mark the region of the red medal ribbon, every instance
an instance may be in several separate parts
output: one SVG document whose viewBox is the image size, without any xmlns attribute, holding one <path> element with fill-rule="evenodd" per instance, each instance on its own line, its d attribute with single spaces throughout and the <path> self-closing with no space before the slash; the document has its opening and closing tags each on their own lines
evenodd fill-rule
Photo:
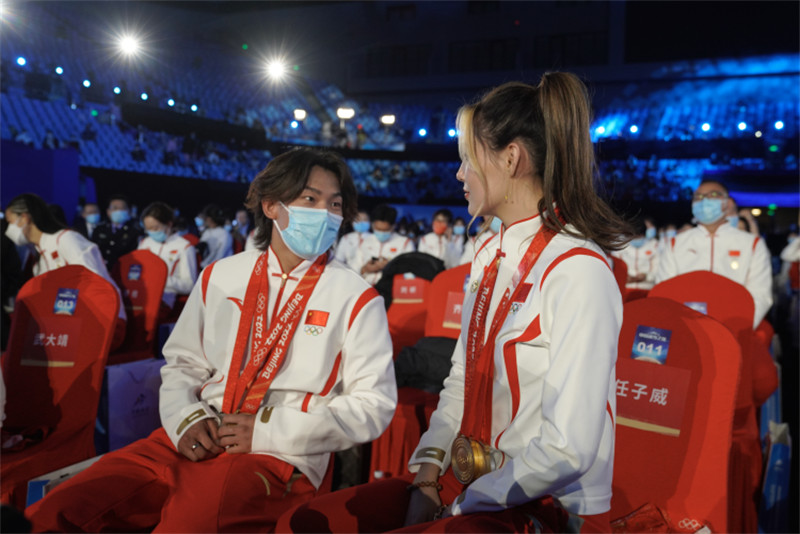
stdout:
<svg viewBox="0 0 800 534">
<path fill-rule="evenodd" d="M 490 443 L 491 437 L 492 407 L 492 389 L 494 370 L 494 349 L 495 341 L 513 303 L 524 285 L 520 282 L 525 280 L 545 247 L 557 233 L 543 224 L 536 234 L 521 260 L 510 286 L 505 292 L 492 319 L 490 330 L 484 343 L 484 331 L 501 258 L 506 255 L 498 249 L 495 259 L 485 267 L 483 276 L 471 314 L 466 343 L 464 410 L 461 426 L 461 433 L 466 436 L 478 440 L 483 443 Z"/>
<path fill-rule="evenodd" d="M 299 323 L 311 294 L 325 268 L 327 254 L 320 255 L 303 277 L 277 316 L 272 319 L 268 335 L 266 326 L 268 301 L 267 252 L 259 257 L 249 280 L 242 311 L 223 401 L 223 413 L 248 413 L 255 414 L 282 364 L 295 331 Z M 252 335 L 249 360 L 242 371 L 242 364 L 251 327 Z"/>
</svg>

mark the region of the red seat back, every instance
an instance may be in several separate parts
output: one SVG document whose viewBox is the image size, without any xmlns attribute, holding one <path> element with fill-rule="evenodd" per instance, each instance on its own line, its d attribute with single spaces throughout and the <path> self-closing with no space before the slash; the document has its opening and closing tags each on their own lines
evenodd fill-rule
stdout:
<svg viewBox="0 0 800 534">
<path fill-rule="evenodd" d="M 417 277 L 408 280 L 403 274 L 396 274 L 394 278 L 392 289 L 393 296 L 391 305 L 387 311 L 387 318 L 395 357 L 403 347 L 412 346 L 424 335 L 427 307 L 426 300 L 431 282 L 423 278 Z"/>
<path fill-rule="evenodd" d="M 613 264 L 612 269 L 615 279 L 618 285 L 624 302 L 626 301 L 628 268 L 627 263 L 619 257 L 613 256 L 611 260 Z"/>
<path fill-rule="evenodd" d="M 424 336 L 429 337 L 445 337 L 457 339 L 460 333 L 460 313 L 465 291 L 465 286 L 468 282 L 471 268 L 471 264 L 465 264 L 441 272 L 432 280 L 427 301 L 427 313 Z"/>
<path fill-rule="evenodd" d="M 102 383 L 103 371 L 110 346 L 118 310 L 119 295 L 111 283 L 82 266 L 70 265 L 35 277 L 27 282 L 18 293 L 7 351 L 3 356 L 2 365 L 7 391 L 5 430 L 22 429 L 33 426 L 73 430 L 87 424 L 93 428 Z"/>
<path fill-rule="evenodd" d="M 676 523 L 688 518 L 709 524 L 714 532 L 728 532 L 728 471 L 737 383 L 742 365 L 738 344 L 730 331 L 718 322 L 671 300 L 659 298 L 645 298 L 626 303 L 618 348 L 617 375 L 617 417 L 614 479 L 611 515 L 613 519 L 622 517 L 649 502 L 666 511 Z M 662 365 L 632 358 L 633 350 L 652 350 L 652 328 L 670 332 L 665 361 Z M 636 391 L 644 391 L 637 397 Z"/>
<path fill-rule="evenodd" d="M 168 271 L 166 263 L 151 251 L 142 249 L 133 251 L 120 257 L 113 270 L 112 277 L 121 289 L 127 314 L 126 338 L 122 345 L 114 353 L 127 353 L 141 351 L 144 358 L 151 357 L 154 345 L 157 338 L 157 325 L 162 296 L 167 281 Z"/>
</svg>

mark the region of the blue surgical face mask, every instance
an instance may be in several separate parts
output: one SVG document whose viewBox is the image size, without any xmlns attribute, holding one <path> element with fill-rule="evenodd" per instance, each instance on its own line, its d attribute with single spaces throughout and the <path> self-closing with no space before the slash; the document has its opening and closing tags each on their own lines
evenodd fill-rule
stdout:
<svg viewBox="0 0 800 534">
<path fill-rule="evenodd" d="M 309 208 L 294 206 L 286 206 L 280 203 L 289 213 L 289 223 L 285 229 L 281 229 L 279 224 L 275 223 L 279 233 L 285 244 L 295 255 L 308 260 L 312 260 L 325 252 L 335 243 L 343 217 L 323 209 Z"/>
<path fill-rule="evenodd" d="M 646 242 L 646 238 L 640 238 L 642 237 L 638 238 L 635 238 L 630 241 L 630 245 L 636 248 L 641 248 Z"/>
<path fill-rule="evenodd" d="M 718 222 L 724 215 L 722 207 L 723 199 L 719 198 L 714 199 L 710 198 L 705 198 L 699 201 L 693 202 L 692 207 L 693 216 L 702 224 L 712 224 Z"/>
<path fill-rule="evenodd" d="M 733 228 L 737 228 L 738 229 L 739 218 L 737 215 L 733 215 L 727 217 L 729 223 Z"/>
<path fill-rule="evenodd" d="M 100 215 L 101 214 L 97 213 L 86 214 L 85 220 L 87 223 L 95 225 L 99 223 L 100 221 Z"/>
<path fill-rule="evenodd" d="M 675 237 L 677 234 L 677 230 L 673 229 L 669 229 L 665 231 L 665 236 L 667 239 L 671 239 Z"/>
<path fill-rule="evenodd" d="M 224 228 L 226 232 L 230 232 L 233 228 L 234 227 L 230 224 L 226 224 L 225 223 Z"/>
<path fill-rule="evenodd" d="M 649 240 L 655 238 L 657 234 L 657 231 L 655 227 L 650 227 L 646 229 L 645 234 L 645 238 Z"/>
<path fill-rule="evenodd" d="M 392 232 L 387 232 L 374 230 L 373 235 L 377 238 L 379 242 L 383 243 L 387 241 L 391 238 L 392 234 Z"/>
<path fill-rule="evenodd" d="M 464 235 L 465 231 L 465 227 L 463 226 L 454 226 L 453 229 L 453 233 L 456 235 Z"/>
<path fill-rule="evenodd" d="M 365 233 L 369 231 L 370 227 L 370 222 L 368 221 L 357 221 L 353 223 L 353 227 L 356 232 L 361 233 Z"/>
<path fill-rule="evenodd" d="M 502 220 L 497 217 L 494 217 L 491 222 L 490 225 L 490 229 L 495 233 L 499 233 L 502 225 Z"/>
<path fill-rule="evenodd" d="M 163 229 L 158 231 L 147 231 L 148 236 L 155 241 L 159 243 L 165 242 L 167 238 L 167 234 Z"/>
<path fill-rule="evenodd" d="M 116 210 L 111 212 L 110 217 L 111 221 L 115 224 L 124 224 L 130 220 L 130 214 L 128 210 Z"/>
<path fill-rule="evenodd" d="M 200 229 L 204 228 L 204 218 L 199 217 L 195 217 L 194 219 L 195 225 L 196 225 L 198 229 Z"/>
</svg>

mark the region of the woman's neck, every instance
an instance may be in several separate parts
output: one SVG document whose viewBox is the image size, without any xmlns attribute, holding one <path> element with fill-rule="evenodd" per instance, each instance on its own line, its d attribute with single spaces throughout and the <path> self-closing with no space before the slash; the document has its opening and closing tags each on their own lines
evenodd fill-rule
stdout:
<svg viewBox="0 0 800 534">
<path fill-rule="evenodd" d="M 28 239 L 30 242 L 37 246 L 39 246 L 43 232 L 40 230 L 33 224 L 31 224 Z"/>
<path fill-rule="evenodd" d="M 495 215 L 501 219 L 506 227 L 518 221 L 532 217 L 538 213 L 538 205 L 543 196 L 541 189 L 538 185 L 531 182 L 526 183 L 524 181 L 520 191 L 513 191 L 503 203 L 498 207 Z"/>
</svg>

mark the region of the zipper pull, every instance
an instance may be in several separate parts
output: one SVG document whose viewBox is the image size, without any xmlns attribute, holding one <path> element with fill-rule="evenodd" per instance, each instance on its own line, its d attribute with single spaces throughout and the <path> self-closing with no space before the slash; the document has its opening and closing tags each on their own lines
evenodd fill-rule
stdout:
<svg viewBox="0 0 800 534">
<path fill-rule="evenodd" d="M 281 276 L 281 287 L 282 289 L 285 285 L 288 278 L 288 276 L 286 273 L 282 273 Z"/>
</svg>

